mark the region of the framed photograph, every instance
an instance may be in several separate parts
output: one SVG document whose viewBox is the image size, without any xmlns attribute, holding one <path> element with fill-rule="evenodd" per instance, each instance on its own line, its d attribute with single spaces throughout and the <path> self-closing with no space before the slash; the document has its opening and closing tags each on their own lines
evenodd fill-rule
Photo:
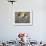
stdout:
<svg viewBox="0 0 46 46">
<path fill-rule="evenodd" d="M 15 17 L 14 20 L 15 18 L 14 23 L 16 25 L 32 25 L 32 12 L 30 11 L 16 11 L 15 13 Z"/>
</svg>

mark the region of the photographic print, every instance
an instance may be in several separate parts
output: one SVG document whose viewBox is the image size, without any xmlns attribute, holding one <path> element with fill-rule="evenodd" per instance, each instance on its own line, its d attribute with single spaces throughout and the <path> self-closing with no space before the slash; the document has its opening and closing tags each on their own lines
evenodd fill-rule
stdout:
<svg viewBox="0 0 46 46">
<path fill-rule="evenodd" d="M 15 23 L 30 23 L 30 12 L 16 12 L 15 15 L 16 13 L 15 19 Z"/>
<path fill-rule="evenodd" d="M 15 12 L 15 25 L 32 25 L 32 12 L 26 11 L 22 11 L 18 12 Z"/>
</svg>

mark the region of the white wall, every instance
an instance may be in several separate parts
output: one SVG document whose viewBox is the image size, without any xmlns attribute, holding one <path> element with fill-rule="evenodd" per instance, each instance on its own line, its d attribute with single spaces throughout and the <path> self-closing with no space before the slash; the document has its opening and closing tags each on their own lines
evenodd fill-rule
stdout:
<svg viewBox="0 0 46 46">
<path fill-rule="evenodd" d="M 11 3 L 7 2 L 7 0 L 0 0 L 0 40 L 9 40 L 13 39 L 14 40 L 17 36 L 18 32 L 25 32 L 31 35 L 31 38 L 38 41 L 43 40 L 43 41 L 46 40 L 46 0 L 17 0 L 15 4 L 14 2 L 13 6 Z M 31 26 L 17 26 L 13 25 L 12 20 L 13 20 L 13 16 L 15 11 L 19 9 L 20 11 L 21 9 L 26 10 L 31 10 L 32 8 L 33 14 L 33 25 Z"/>
</svg>

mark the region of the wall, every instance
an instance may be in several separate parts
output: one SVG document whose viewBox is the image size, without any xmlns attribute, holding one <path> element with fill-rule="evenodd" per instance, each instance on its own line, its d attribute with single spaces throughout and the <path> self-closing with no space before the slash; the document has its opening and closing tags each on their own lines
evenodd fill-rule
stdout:
<svg viewBox="0 0 46 46">
<path fill-rule="evenodd" d="M 17 36 L 18 32 L 25 32 L 31 35 L 31 38 L 34 40 L 38 40 L 36 41 L 44 40 L 42 41 L 46 40 L 46 35 L 45 37 L 46 33 L 46 20 L 45 22 L 46 18 L 46 1 L 44 0 L 17 0 L 16 3 L 13 4 L 13 5 L 9 2 L 6 1 L 8 0 L 0 0 L 0 40 L 9 40 L 13 39 L 14 40 Z M 14 16 L 13 16 L 16 10 L 19 10 L 17 9 L 22 10 L 20 9 L 28 10 L 32 10 L 33 12 L 33 25 L 31 26 L 17 26 L 13 25 L 12 21 Z"/>
</svg>

